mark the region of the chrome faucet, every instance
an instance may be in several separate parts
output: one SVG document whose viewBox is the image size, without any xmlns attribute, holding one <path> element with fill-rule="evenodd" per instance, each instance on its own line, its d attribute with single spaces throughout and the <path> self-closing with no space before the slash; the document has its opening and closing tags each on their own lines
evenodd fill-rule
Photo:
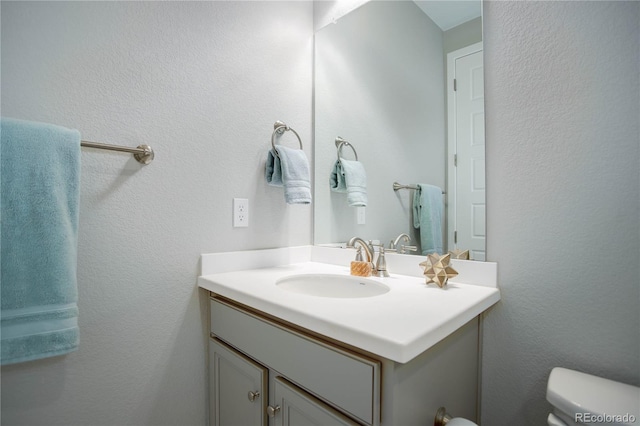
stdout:
<svg viewBox="0 0 640 426">
<path fill-rule="evenodd" d="M 390 242 L 389 249 L 393 250 L 397 249 L 399 243 L 401 239 L 405 242 L 409 243 L 410 239 L 410 236 L 405 233 L 401 233 L 395 240 Z"/>
<path fill-rule="evenodd" d="M 384 246 L 380 244 L 380 250 L 378 254 L 378 259 L 374 264 L 374 257 L 375 253 L 374 246 L 372 242 L 365 242 L 362 238 L 358 237 L 352 237 L 347 244 L 347 247 L 354 248 L 357 242 L 364 250 L 366 254 L 367 260 L 372 266 L 372 275 L 380 277 L 389 277 L 389 274 L 386 268 L 386 263 L 384 251 Z"/>
<path fill-rule="evenodd" d="M 417 246 L 402 245 L 398 248 L 401 239 L 402 240 L 407 243 L 411 241 L 411 238 L 406 234 L 402 232 L 395 240 L 390 242 L 389 246 L 389 250 L 398 252 L 399 254 L 403 254 L 409 251 L 417 251 Z"/>
<path fill-rule="evenodd" d="M 360 245 L 364 250 L 367 258 L 367 262 L 373 264 L 373 260 L 374 252 L 373 247 L 363 240 L 362 238 L 358 237 L 352 237 L 347 244 L 347 247 L 351 248 L 355 248 L 355 244 L 359 242 Z"/>
</svg>

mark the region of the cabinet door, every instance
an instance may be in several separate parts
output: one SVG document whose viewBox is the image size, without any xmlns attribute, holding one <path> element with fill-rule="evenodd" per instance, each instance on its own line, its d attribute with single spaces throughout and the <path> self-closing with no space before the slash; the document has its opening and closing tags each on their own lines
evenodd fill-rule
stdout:
<svg viewBox="0 0 640 426">
<path fill-rule="evenodd" d="M 231 348 L 217 339 L 213 338 L 210 341 L 209 355 L 210 379 L 210 426 L 267 426 L 267 420 L 265 416 L 268 396 L 267 389 L 268 370 L 263 366 Z"/>
<path fill-rule="evenodd" d="M 346 425 L 355 426 L 359 425 L 316 398 L 279 376 L 274 379 L 274 400 L 272 404 L 267 410 L 271 413 L 275 412 L 274 419 L 274 424 L 278 426 L 309 426 L 313 425 L 324 426 L 333 426 Z"/>
<path fill-rule="evenodd" d="M 249 312 L 218 299 L 212 299 L 210 307 L 210 317 L 211 330 L 215 335 L 241 352 L 249 355 L 298 386 L 319 397 L 353 417 L 369 425 L 379 424 L 380 408 L 380 362 L 320 341 L 312 337 L 290 329 L 258 315 L 254 312 Z"/>
</svg>

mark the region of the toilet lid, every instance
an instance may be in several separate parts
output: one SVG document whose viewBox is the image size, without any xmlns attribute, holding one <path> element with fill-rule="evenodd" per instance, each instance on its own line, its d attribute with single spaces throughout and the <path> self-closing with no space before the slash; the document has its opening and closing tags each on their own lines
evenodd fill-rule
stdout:
<svg viewBox="0 0 640 426">
<path fill-rule="evenodd" d="M 547 393 L 547 400 L 557 408 L 575 419 L 578 416 L 626 416 L 626 419 L 622 417 L 609 418 L 609 422 L 616 424 L 632 423 L 640 419 L 640 388 L 568 369 L 558 367 L 553 369 L 548 380 Z"/>
</svg>

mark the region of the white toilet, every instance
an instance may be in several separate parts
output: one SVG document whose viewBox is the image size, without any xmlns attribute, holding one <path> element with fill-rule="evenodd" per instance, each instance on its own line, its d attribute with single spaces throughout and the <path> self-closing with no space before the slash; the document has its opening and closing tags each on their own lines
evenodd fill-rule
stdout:
<svg viewBox="0 0 640 426">
<path fill-rule="evenodd" d="M 554 409 L 548 416 L 548 426 L 610 425 L 635 425 L 640 426 L 640 387 L 625 384 L 564 368 L 556 367 L 551 372 L 548 381 L 546 398 L 553 405 Z M 437 411 L 433 426 L 475 426 L 476 424 L 468 420 L 460 418 L 451 418 L 443 406 Z"/>
<path fill-rule="evenodd" d="M 546 398 L 555 407 L 548 417 L 548 425 L 552 426 L 599 425 L 640 425 L 640 388 L 564 368 L 555 367 L 549 375 Z"/>
</svg>

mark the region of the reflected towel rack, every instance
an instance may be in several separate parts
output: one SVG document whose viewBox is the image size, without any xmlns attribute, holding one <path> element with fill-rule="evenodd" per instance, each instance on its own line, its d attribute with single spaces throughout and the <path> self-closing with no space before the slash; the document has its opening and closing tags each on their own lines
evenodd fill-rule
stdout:
<svg viewBox="0 0 640 426">
<path fill-rule="evenodd" d="M 154 152 L 152 148 L 148 145 L 142 144 L 135 148 L 133 148 L 115 145 L 100 143 L 82 140 L 80 146 L 92 148 L 109 150 L 123 152 L 132 153 L 135 159 L 140 163 L 145 165 L 151 163 L 154 158 Z"/>
<path fill-rule="evenodd" d="M 393 190 L 396 191 L 400 190 L 401 189 L 408 189 L 417 190 L 420 188 L 416 185 L 403 185 L 397 182 L 394 182 L 393 185 Z M 442 194 L 446 194 L 446 192 L 442 190 Z"/>
<path fill-rule="evenodd" d="M 339 161 L 341 158 L 341 154 L 343 146 L 346 146 L 351 148 L 355 156 L 355 160 L 358 161 L 358 156 L 356 151 L 353 145 L 341 137 L 339 135 L 335 140 L 335 144 L 337 149 L 337 153 L 338 159 Z"/>
</svg>

